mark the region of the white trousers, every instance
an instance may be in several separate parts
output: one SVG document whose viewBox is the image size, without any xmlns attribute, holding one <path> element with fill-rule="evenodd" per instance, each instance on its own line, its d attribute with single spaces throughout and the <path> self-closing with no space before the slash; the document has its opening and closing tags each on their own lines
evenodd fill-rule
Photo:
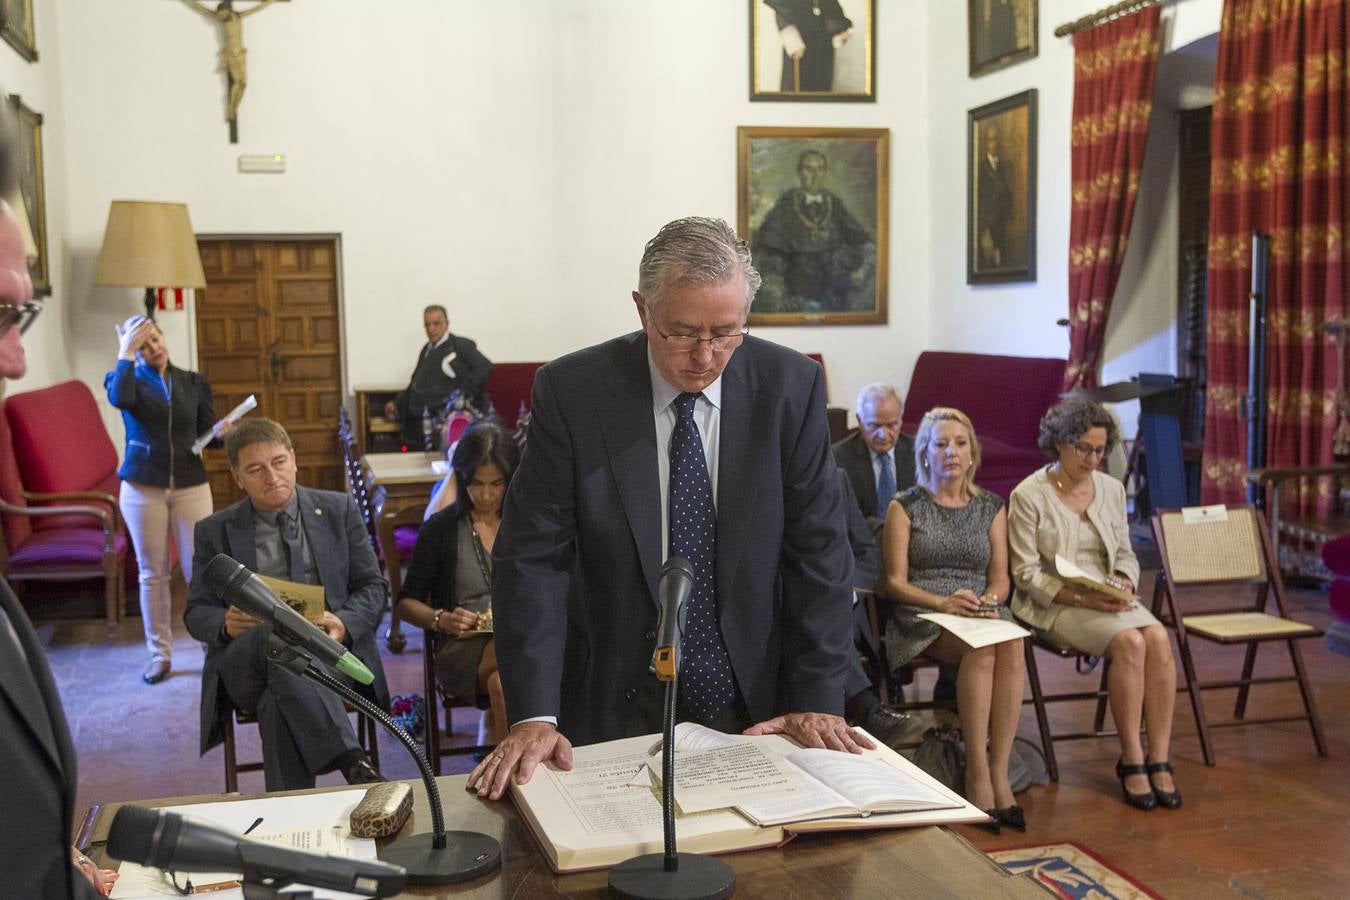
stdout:
<svg viewBox="0 0 1350 900">
<path fill-rule="evenodd" d="M 214 511 L 209 483 L 186 488 L 160 488 L 123 481 L 120 490 L 119 505 L 135 550 L 139 568 L 139 596 L 146 646 L 153 660 L 170 661 L 172 654 L 172 635 L 170 582 L 172 570 L 171 539 L 176 545 L 185 581 L 191 582 L 195 524 Z"/>
</svg>

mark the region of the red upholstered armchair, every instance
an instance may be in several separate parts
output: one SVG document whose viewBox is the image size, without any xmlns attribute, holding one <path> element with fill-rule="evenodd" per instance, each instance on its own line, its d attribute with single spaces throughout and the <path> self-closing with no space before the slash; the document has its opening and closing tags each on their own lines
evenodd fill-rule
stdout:
<svg viewBox="0 0 1350 900">
<path fill-rule="evenodd" d="M 979 485 L 1007 499 L 1018 483 L 1047 460 L 1037 445 L 1040 420 L 1046 410 L 1059 401 L 1066 360 L 965 353 L 925 351 L 917 359 L 902 413 L 902 432 L 913 436 L 924 413 L 936 406 L 956 407 L 970 417 L 981 446 L 983 459 L 976 480 Z"/>
<path fill-rule="evenodd" d="M 130 549 L 115 497 L 121 485 L 116 474 L 117 456 L 90 389 L 80 381 L 70 381 L 39 390 L 17 394 L 7 399 L 0 420 L 0 520 L 4 540 L 0 544 L 0 567 L 9 581 L 69 581 L 98 578 L 104 579 L 106 615 L 110 632 L 115 629 L 123 608 L 126 570 Z"/>
</svg>

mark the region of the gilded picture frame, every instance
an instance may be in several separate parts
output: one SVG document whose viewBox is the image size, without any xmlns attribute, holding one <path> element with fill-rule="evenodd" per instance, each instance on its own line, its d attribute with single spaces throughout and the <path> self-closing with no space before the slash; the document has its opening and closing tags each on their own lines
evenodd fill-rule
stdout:
<svg viewBox="0 0 1350 900">
<path fill-rule="evenodd" d="M 738 231 L 751 247 L 754 263 L 764 279 L 748 318 L 751 326 L 884 324 L 887 320 L 889 174 L 889 129 L 760 127 L 738 127 Z"/>
<path fill-rule="evenodd" d="M 1032 89 L 968 111 L 967 124 L 968 163 L 967 168 L 967 284 L 980 284 L 1036 281 L 1037 90 Z"/>
<path fill-rule="evenodd" d="M 750 101 L 823 102 L 876 102 L 876 24 L 877 0 L 748 0 L 750 21 Z"/>
<path fill-rule="evenodd" d="M 969 33 L 969 75 L 973 78 L 1002 69 L 1019 62 L 1036 57 L 1038 53 L 1038 0 L 967 0 Z"/>
<path fill-rule="evenodd" d="M 10 111 L 16 122 L 20 139 L 21 154 L 18 161 L 19 189 L 24 208 L 21 212 L 26 215 L 37 249 L 37 257 L 28 261 L 35 296 L 47 296 L 51 294 L 46 215 L 44 162 L 42 139 L 43 116 L 23 104 L 19 95 L 9 95 Z"/>
<path fill-rule="evenodd" d="M 0 36 L 25 59 L 30 62 L 36 62 L 38 58 L 35 37 L 33 6 L 33 0 L 0 0 Z"/>
</svg>

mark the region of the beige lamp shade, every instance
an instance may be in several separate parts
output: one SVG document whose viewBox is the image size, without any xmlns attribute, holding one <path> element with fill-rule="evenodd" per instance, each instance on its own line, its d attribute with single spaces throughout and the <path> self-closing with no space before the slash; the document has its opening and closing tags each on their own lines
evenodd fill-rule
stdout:
<svg viewBox="0 0 1350 900">
<path fill-rule="evenodd" d="M 148 288 L 168 287 L 205 288 L 206 282 L 195 237 L 185 203 L 115 200 L 111 205 L 95 276 L 96 285 Z"/>
<path fill-rule="evenodd" d="M 22 197 L 16 187 L 5 199 L 5 203 L 10 209 L 17 223 L 21 233 L 26 257 L 30 262 L 38 257 L 38 249 L 35 242 Z"/>
</svg>

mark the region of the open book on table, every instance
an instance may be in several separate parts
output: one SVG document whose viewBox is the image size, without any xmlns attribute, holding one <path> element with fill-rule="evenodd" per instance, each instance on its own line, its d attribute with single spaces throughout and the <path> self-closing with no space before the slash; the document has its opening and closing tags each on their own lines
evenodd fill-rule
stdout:
<svg viewBox="0 0 1350 900">
<path fill-rule="evenodd" d="M 786 737 L 726 735 L 686 723 L 676 729 L 676 837 L 681 851 L 717 853 L 781 845 L 797 833 L 987 821 L 986 815 L 884 745 L 858 756 L 832 751 L 803 749 Z M 662 850 L 659 734 L 574 748 L 571 772 L 542 765 L 527 785 L 512 785 L 511 794 L 554 871 L 563 872 L 614 865 L 633 856 Z"/>
</svg>

